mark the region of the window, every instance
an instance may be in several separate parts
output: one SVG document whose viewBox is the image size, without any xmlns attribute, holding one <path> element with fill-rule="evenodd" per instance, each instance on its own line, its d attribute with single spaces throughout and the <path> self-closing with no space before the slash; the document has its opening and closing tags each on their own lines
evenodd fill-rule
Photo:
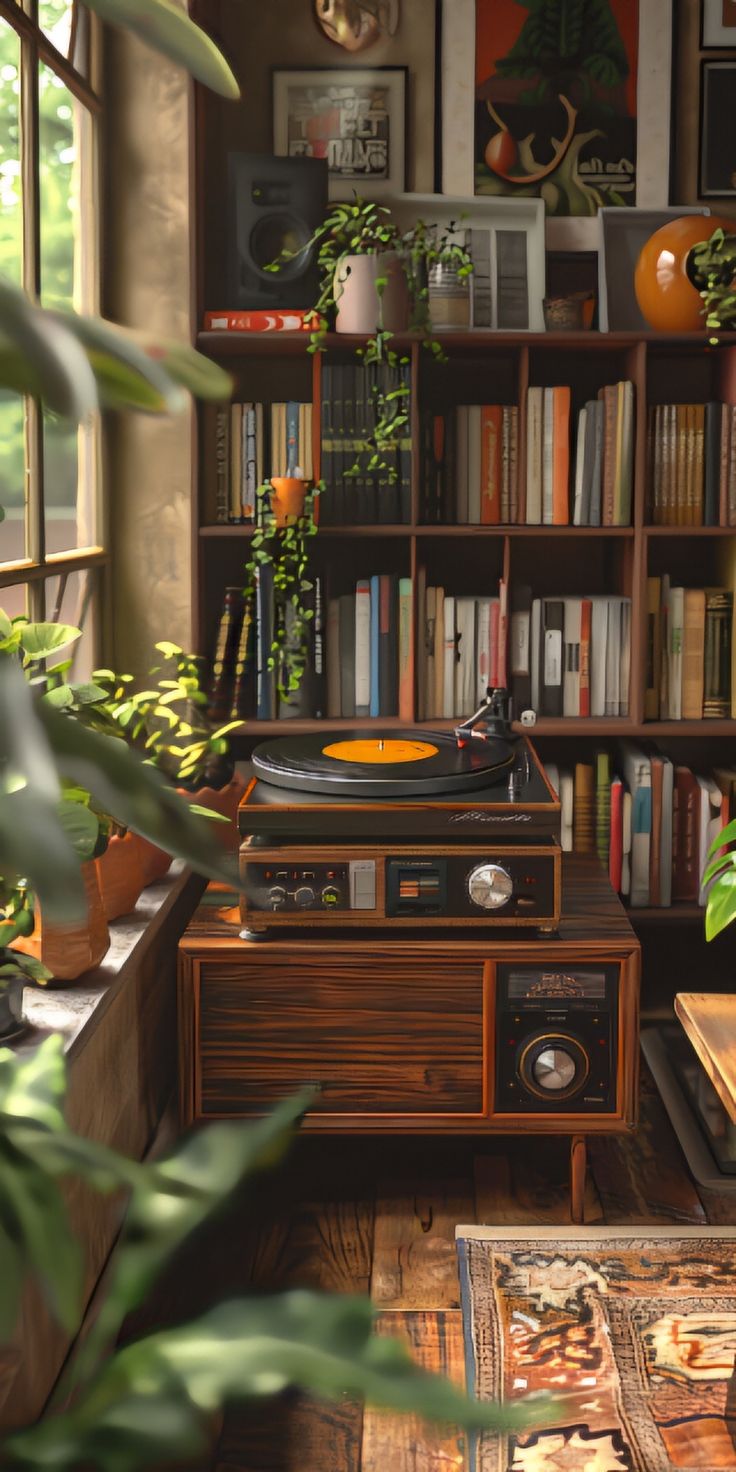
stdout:
<svg viewBox="0 0 736 1472">
<path fill-rule="evenodd" d="M 98 85 L 98 29 L 94 17 L 76 0 L 26 0 L 25 6 L 0 0 L 0 273 L 37 297 L 44 306 L 87 313 L 99 311 L 99 186 L 97 153 L 101 103 Z M 6 514 L 0 524 L 0 604 L 11 616 L 26 611 L 33 619 L 83 620 L 85 637 L 77 643 L 75 674 L 87 673 L 96 661 L 97 616 L 107 561 L 101 487 L 100 425 L 98 419 L 77 428 L 45 411 L 36 401 L 0 391 L 0 505 Z"/>
</svg>

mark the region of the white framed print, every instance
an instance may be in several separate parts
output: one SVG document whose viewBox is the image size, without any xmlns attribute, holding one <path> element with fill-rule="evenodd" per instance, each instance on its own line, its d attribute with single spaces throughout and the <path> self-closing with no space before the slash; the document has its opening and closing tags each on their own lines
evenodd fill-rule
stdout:
<svg viewBox="0 0 736 1472">
<path fill-rule="evenodd" d="M 736 50 L 736 0 L 702 0 L 701 21 L 701 50 L 716 49 L 727 49 Z"/>
<path fill-rule="evenodd" d="M 672 0 L 612 0 L 615 15 L 628 36 L 630 108 L 636 121 L 635 189 L 621 190 L 621 207 L 663 208 L 669 203 L 671 74 L 672 68 Z M 455 0 L 443 6 L 442 57 L 442 190 L 451 193 L 478 193 L 480 172 L 476 155 L 476 121 L 479 110 L 486 106 L 482 96 L 483 47 L 480 20 L 487 11 L 498 50 L 504 54 L 499 22 L 522 29 L 534 6 L 517 0 Z M 589 213 L 546 214 L 546 248 L 556 250 L 595 250 L 598 238 L 595 199 L 588 201 Z M 516 144 L 516 159 L 503 167 L 511 176 L 529 172 L 524 163 L 527 134 L 523 131 L 515 141 L 509 128 L 507 151 L 510 157 Z M 520 190 L 551 193 L 546 179 L 527 187 L 520 178 Z M 528 76 L 517 83 L 504 79 L 501 91 L 521 87 L 534 85 Z M 508 179 L 499 183 L 500 196 L 507 197 L 512 181 Z M 568 112 L 571 128 L 578 125 Z M 495 111 L 503 115 L 501 103 Z"/>
<path fill-rule="evenodd" d="M 374 199 L 402 192 L 406 183 L 406 152 L 407 68 L 399 66 L 364 68 L 340 67 L 273 69 L 273 151 L 280 156 L 326 158 L 328 164 L 329 198 L 335 200 L 351 198 L 354 193 Z"/>
</svg>

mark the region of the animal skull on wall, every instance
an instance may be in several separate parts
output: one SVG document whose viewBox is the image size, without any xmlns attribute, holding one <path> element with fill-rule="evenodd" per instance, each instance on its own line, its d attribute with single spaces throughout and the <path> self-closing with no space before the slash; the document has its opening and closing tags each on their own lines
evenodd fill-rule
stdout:
<svg viewBox="0 0 736 1472">
<path fill-rule="evenodd" d="M 324 34 L 331 40 L 349 52 L 359 52 L 372 45 L 382 34 L 393 36 L 398 28 L 400 13 L 400 0 L 314 0 L 316 18 Z"/>
</svg>

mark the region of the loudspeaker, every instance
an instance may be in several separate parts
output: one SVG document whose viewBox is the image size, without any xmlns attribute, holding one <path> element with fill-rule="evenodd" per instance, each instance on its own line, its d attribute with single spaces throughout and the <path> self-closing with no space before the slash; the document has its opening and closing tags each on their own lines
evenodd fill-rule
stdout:
<svg viewBox="0 0 736 1472">
<path fill-rule="evenodd" d="M 229 308 L 306 308 L 313 305 L 320 286 L 314 249 L 307 249 L 308 240 L 326 215 L 328 195 L 328 171 L 326 159 L 233 153 L 228 156 L 229 229 L 227 267 Z M 276 273 L 265 270 L 285 249 L 296 255 Z"/>
</svg>

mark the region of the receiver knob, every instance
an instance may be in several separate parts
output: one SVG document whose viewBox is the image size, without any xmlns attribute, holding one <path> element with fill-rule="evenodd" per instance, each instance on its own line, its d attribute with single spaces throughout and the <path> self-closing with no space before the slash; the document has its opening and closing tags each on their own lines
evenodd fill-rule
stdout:
<svg viewBox="0 0 736 1472">
<path fill-rule="evenodd" d="M 497 910 L 507 904 L 513 893 L 513 882 L 509 873 L 499 865 L 491 863 L 484 863 L 472 870 L 468 878 L 468 891 L 471 901 L 484 910 Z"/>
<path fill-rule="evenodd" d="M 269 891 L 269 900 L 273 908 L 275 909 L 283 905 L 286 900 L 286 891 L 284 887 L 280 885 L 275 885 Z"/>
<path fill-rule="evenodd" d="M 322 891 L 321 898 L 324 906 L 330 908 L 338 905 L 340 900 L 340 893 L 337 887 L 333 885 L 327 885 Z"/>
<path fill-rule="evenodd" d="M 294 894 L 294 900 L 296 905 L 301 908 L 309 908 L 315 903 L 315 890 L 309 886 L 302 886 L 297 889 Z"/>
<path fill-rule="evenodd" d="M 534 1063 L 532 1071 L 534 1079 L 540 1087 L 551 1093 L 567 1090 L 573 1082 L 576 1072 L 576 1064 L 570 1054 L 563 1048 L 550 1046 L 541 1052 Z"/>
<path fill-rule="evenodd" d="M 537 1097 L 551 1100 L 569 1097 L 583 1087 L 589 1072 L 589 1059 L 585 1050 L 575 1038 L 562 1034 L 542 1034 L 531 1038 L 522 1049 L 518 1065 L 519 1076 L 524 1086 Z"/>
</svg>

